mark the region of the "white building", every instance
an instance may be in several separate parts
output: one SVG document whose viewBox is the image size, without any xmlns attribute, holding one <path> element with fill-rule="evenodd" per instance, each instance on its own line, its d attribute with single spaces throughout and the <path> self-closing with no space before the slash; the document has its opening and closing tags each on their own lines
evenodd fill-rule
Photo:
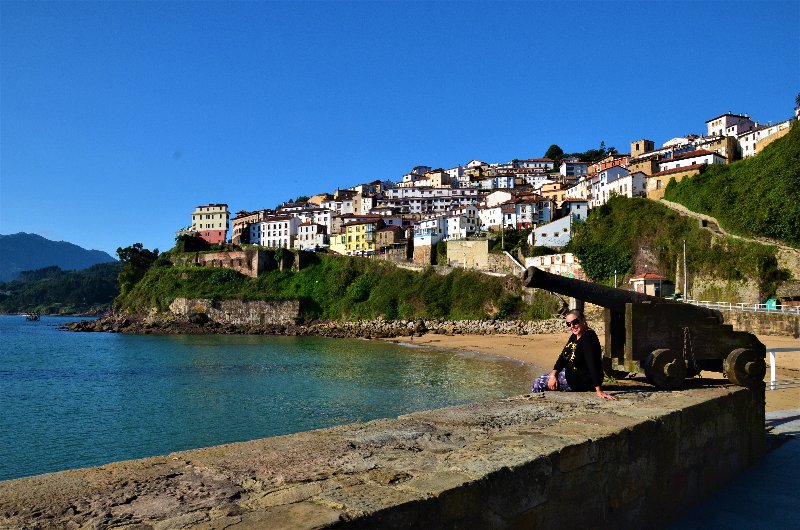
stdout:
<svg viewBox="0 0 800 530">
<path fill-rule="evenodd" d="M 512 193 L 507 191 L 496 191 L 486 195 L 483 202 L 485 206 L 490 207 L 498 205 L 510 201 L 513 197 Z"/>
<path fill-rule="evenodd" d="M 296 239 L 294 241 L 294 248 L 299 249 L 314 249 L 327 246 L 327 234 L 325 226 L 315 223 L 307 222 L 298 224 Z"/>
<path fill-rule="evenodd" d="M 481 230 L 490 230 L 499 229 L 502 224 L 502 217 L 501 206 L 500 204 L 492 206 L 486 206 L 478 209 L 478 213 L 480 222 Z"/>
<path fill-rule="evenodd" d="M 575 185 L 565 190 L 565 200 L 569 199 L 582 200 L 588 201 L 591 193 L 592 183 L 592 179 L 585 176 L 582 176 Z"/>
<path fill-rule="evenodd" d="M 534 190 L 540 190 L 543 185 L 548 184 L 552 184 L 556 182 L 549 179 L 549 175 L 542 173 L 526 173 L 523 177 L 526 184 L 530 186 Z"/>
<path fill-rule="evenodd" d="M 325 227 L 326 233 L 330 234 L 332 226 L 332 213 L 330 210 L 323 208 L 312 208 L 301 211 L 296 215 L 299 218 L 301 223 L 310 223 L 319 224 Z"/>
<path fill-rule="evenodd" d="M 535 267 L 549 273 L 571 278 L 586 279 L 586 276 L 576 256 L 571 253 L 564 253 L 560 254 L 555 254 L 532 257 L 525 258 L 525 267 Z"/>
<path fill-rule="evenodd" d="M 529 243 L 533 246 L 544 246 L 558 248 L 562 247 L 568 244 L 571 239 L 571 225 L 573 221 L 571 216 L 566 216 L 547 224 L 534 229 L 529 236 Z"/>
<path fill-rule="evenodd" d="M 479 230 L 480 221 L 477 207 L 473 205 L 469 205 L 462 208 L 458 208 L 449 214 L 445 215 L 443 219 L 445 232 L 445 240 L 463 239 L 475 233 Z"/>
<path fill-rule="evenodd" d="M 414 246 L 432 246 L 443 240 L 445 236 L 445 225 L 443 216 L 437 216 L 419 221 L 414 224 Z"/>
<path fill-rule="evenodd" d="M 546 171 L 553 170 L 555 166 L 555 161 L 551 159 L 547 158 L 532 158 L 534 159 L 519 160 L 517 164 L 518 167 L 529 169 L 541 169 Z"/>
<path fill-rule="evenodd" d="M 587 219 L 589 207 L 589 203 L 586 199 L 572 198 L 568 198 L 563 201 L 560 207 L 560 212 L 562 216 L 572 218 L 573 220 L 582 221 Z"/>
<path fill-rule="evenodd" d="M 559 169 L 560 174 L 565 177 L 572 177 L 577 178 L 588 173 L 588 168 L 589 164 L 587 162 L 575 161 L 571 161 L 567 160 L 562 163 Z"/>
<path fill-rule="evenodd" d="M 464 174 L 464 168 L 459 165 L 459 166 L 445 170 L 451 181 L 451 182 L 460 181 Z"/>
<path fill-rule="evenodd" d="M 787 120 L 774 125 L 760 126 L 750 131 L 740 134 L 737 138 L 742 159 L 756 155 L 756 144 L 762 140 L 776 134 L 781 131 L 791 127 L 791 120 Z"/>
<path fill-rule="evenodd" d="M 599 172 L 592 180 L 592 186 L 590 203 L 590 207 L 594 208 L 606 203 L 610 195 L 610 186 L 613 182 L 622 177 L 628 175 L 628 170 L 621 166 L 614 166 L 605 170 Z"/>
<path fill-rule="evenodd" d="M 659 172 L 661 172 L 681 167 L 686 167 L 697 164 L 725 164 L 727 160 L 725 157 L 715 152 L 702 149 L 683 153 L 664 160 L 659 163 Z"/>
<path fill-rule="evenodd" d="M 757 124 L 746 115 L 740 115 L 727 113 L 711 119 L 706 122 L 707 128 L 708 136 L 736 136 L 756 128 Z"/>
<path fill-rule="evenodd" d="M 250 239 L 251 243 L 270 248 L 294 248 L 294 240 L 297 234 L 297 229 L 300 223 L 299 219 L 288 215 L 284 216 L 277 215 L 268 217 L 262 221 L 250 225 Z"/>
<path fill-rule="evenodd" d="M 610 182 L 605 186 L 609 197 L 613 194 L 629 197 L 646 197 L 646 175 L 641 172 L 636 172 L 631 174 L 623 175 Z"/>
</svg>

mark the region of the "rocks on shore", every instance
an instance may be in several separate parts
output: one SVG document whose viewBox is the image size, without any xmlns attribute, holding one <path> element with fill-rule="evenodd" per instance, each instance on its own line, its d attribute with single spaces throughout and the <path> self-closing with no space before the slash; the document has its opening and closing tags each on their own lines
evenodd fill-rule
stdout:
<svg viewBox="0 0 800 530">
<path fill-rule="evenodd" d="M 473 335 L 487 335 L 500 334 L 521 335 L 557 333 L 563 331 L 563 319 L 552 319 L 536 321 L 514 320 L 435 320 L 431 319 L 399 320 L 317 321 L 300 324 L 285 324 L 243 325 L 224 324 L 210 320 L 176 318 L 170 315 L 153 315 L 146 317 L 131 315 L 112 315 L 97 320 L 68 323 L 65 328 L 71 331 L 128 333 L 135 334 L 248 334 L 303 336 L 305 335 L 341 338 L 386 338 L 419 335 L 430 333 L 450 335 L 468 334 Z"/>
</svg>

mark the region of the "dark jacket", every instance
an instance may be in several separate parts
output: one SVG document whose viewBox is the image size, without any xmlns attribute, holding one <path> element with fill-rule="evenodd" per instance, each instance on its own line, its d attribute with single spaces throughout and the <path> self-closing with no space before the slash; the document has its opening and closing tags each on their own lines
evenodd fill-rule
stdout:
<svg viewBox="0 0 800 530">
<path fill-rule="evenodd" d="M 578 391 L 593 390 L 603 382 L 603 373 L 601 361 L 601 349 L 599 340 L 596 333 L 589 328 L 579 340 L 572 334 L 555 364 L 553 370 L 560 371 L 565 368 L 565 376 L 571 390 Z"/>
</svg>

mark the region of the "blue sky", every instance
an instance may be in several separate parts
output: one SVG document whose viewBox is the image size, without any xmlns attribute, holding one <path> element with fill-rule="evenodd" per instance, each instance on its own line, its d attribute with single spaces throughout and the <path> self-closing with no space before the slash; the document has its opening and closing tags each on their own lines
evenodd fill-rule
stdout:
<svg viewBox="0 0 800 530">
<path fill-rule="evenodd" d="M 800 2 L 355 2 L 1 2 L 0 7 L 0 233 L 30 232 L 109 252 L 136 242 L 163 250 L 172 247 L 175 230 L 190 224 L 191 211 L 199 204 L 226 202 L 234 211 L 274 207 L 284 200 L 377 179 L 398 179 L 415 164 L 449 168 L 476 158 L 492 163 L 540 156 L 555 142 L 566 151 L 582 151 L 604 143 L 626 153 L 632 140 L 649 137 L 659 144 L 674 136 L 705 132 L 705 121 L 725 112 L 746 113 L 761 122 L 787 120 L 800 87 Z"/>
</svg>

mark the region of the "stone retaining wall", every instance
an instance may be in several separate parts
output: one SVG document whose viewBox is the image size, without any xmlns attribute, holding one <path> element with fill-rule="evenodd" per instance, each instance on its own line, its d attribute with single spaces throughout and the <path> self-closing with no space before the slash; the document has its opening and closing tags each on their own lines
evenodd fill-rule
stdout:
<svg viewBox="0 0 800 530">
<path fill-rule="evenodd" d="M 735 330 L 740 331 L 745 331 L 759 335 L 767 335 L 790 336 L 796 338 L 800 337 L 800 315 L 794 315 L 776 312 L 774 313 L 763 313 L 747 312 L 731 310 L 721 310 L 725 323 L 732 324 Z"/>
<path fill-rule="evenodd" d="M 238 326 L 248 326 L 294 324 L 299 316 L 299 301 L 295 300 L 275 302 L 230 300 L 213 301 L 209 299 L 196 299 L 176 298 L 169 306 L 172 314 L 199 323 L 210 320 L 210 321 Z"/>
<path fill-rule="evenodd" d="M 681 391 L 656 391 L 646 384 L 627 381 L 612 390 L 621 400 L 614 402 L 599 401 L 589 393 L 549 393 L 409 414 L 393 420 L 383 420 L 176 453 L 165 456 L 0 482 L 0 528 L 113 528 L 136 530 L 200 528 L 206 529 L 305 528 L 662 528 L 736 476 L 762 455 L 764 448 L 764 393 L 707 381 L 692 380 L 693 388 Z"/>
</svg>

